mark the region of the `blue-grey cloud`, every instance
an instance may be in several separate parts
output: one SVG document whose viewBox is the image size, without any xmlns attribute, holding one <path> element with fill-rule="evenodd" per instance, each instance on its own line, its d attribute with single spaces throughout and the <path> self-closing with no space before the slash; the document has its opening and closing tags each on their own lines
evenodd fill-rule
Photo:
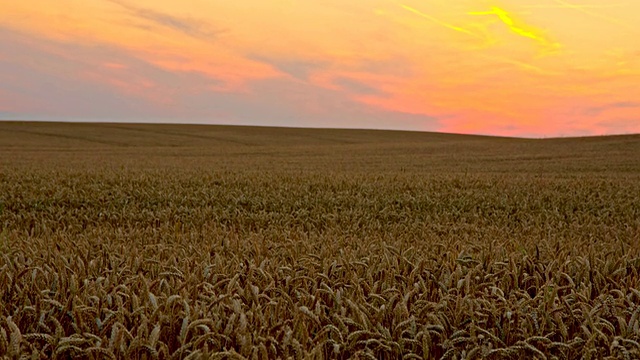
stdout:
<svg viewBox="0 0 640 360">
<path fill-rule="evenodd" d="M 8 120 L 11 119 L 21 119 L 19 118 L 23 116 L 26 114 L 21 114 L 13 112 L 1 111 L 0 112 L 0 119 Z"/>
<path fill-rule="evenodd" d="M 0 27 L 0 52 L 3 56 L 0 60 L 0 92 L 13 95 L 12 97 L 22 99 L 32 107 L 28 112 L 31 116 L 39 115 L 49 117 L 85 117 L 90 119 L 133 118 L 163 116 L 179 113 L 177 109 L 163 107 L 143 92 L 139 94 L 126 93 L 108 82 L 101 80 L 111 80 L 134 88 L 140 83 L 151 83 L 156 85 L 146 90 L 142 84 L 141 89 L 170 100 L 196 92 L 204 91 L 223 82 L 195 72 L 171 72 L 148 63 L 123 49 L 106 46 L 91 46 L 37 39 Z M 123 71 L 114 71 L 104 67 L 105 62 L 123 65 Z M 4 114 L 3 118 L 15 118 L 18 114 Z"/>
<path fill-rule="evenodd" d="M 297 79 L 308 81 L 310 75 L 316 72 L 320 72 L 335 69 L 340 69 L 347 72 L 351 71 L 364 72 L 378 75 L 382 75 L 401 78 L 411 78 L 416 76 L 415 72 L 408 59 L 401 58 L 382 60 L 363 60 L 355 64 L 343 64 L 333 61 L 328 61 L 290 58 L 290 59 L 276 58 L 258 54 L 249 54 L 247 58 L 270 65 L 284 73 L 288 74 Z"/>
<path fill-rule="evenodd" d="M 331 66 L 330 62 L 303 60 L 270 58 L 265 56 L 251 54 L 246 57 L 252 60 L 267 64 L 272 66 L 278 70 L 300 80 L 306 81 L 313 72 L 325 69 Z"/>
<path fill-rule="evenodd" d="M 335 127 L 438 130 L 440 119 L 422 115 L 380 110 L 346 97 L 343 91 L 337 91 L 290 78 L 282 78 L 254 81 L 247 84 L 247 91 L 240 93 L 226 93 L 212 90 L 219 81 L 199 73 L 167 71 L 143 60 L 124 49 L 106 46 L 90 46 L 35 38 L 6 30 L 0 28 L 0 91 L 21 99 L 30 106 L 22 110 L 4 109 L 0 119 L 139 122 L 165 122 L 320 127 Z M 85 73 L 96 74 L 133 84 L 149 80 L 155 85 L 151 88 L 143 88 L 143 94 L 130 94 L 100 78 L 84 77 Z M 147 93 L 169 99 L 169 104 L 158 103 Z M 105 63 L 121 64 L 121 69 L 104 68 Z"/>
<path fill-rule="evenodd" d="M 169 28 L 175 31 L 181 32 L 189 36 L 205 40 L 213 40 L 225 31 L 224 30 L 214 29 L 211 24 L 189 17 L 180 17 L 151 9 L 138 7 L 121 0 L 107 0 L 124 8 L 128 13 L 136 18 L 141 19 L 162 27 Z M 150 30 L 146 25 L 136 24 L 135 26 Z"/>
<path fill-rule="evenodd" d="M 620 134 L 629 133 L 631 128 L 631 131 L 640 132 L 640 115 L 633 117 L 634 116 L 626 117 L 618 117 L 611 119 L 607 119 L 606 121 L 602 121 L 596 124 L 597 125 L 606 129 L 606 134 Z"/>
<path fill-rule="evenodd" d="M 207 108 L 225 118 L 233 119 L 232 123 L 252 125 L 269 125 L 295 127 L 368 128 L 380 129 L 423 130 L 436 131 L 440 127 L 439 118 L 417 114 L 412 114 L 378 109 L 348 98 L 341 92 L 290 79 L 280 78 L 254 82 L 251 87 L 251 92 L 248 96 L 237 94 L 220 94 L 202 93 L 184 100 L 191 107 L 201 109 Z"/>
<path fill-rule="evenodd" d="M 365 83 L 354 79 L 343 77 L 339 77 L 332 82 L 348 92 L 360 95 L 381 95 L 386 94 L 381 90 Z"/>
<path fill-rule="evenodd" d="M 640 102 L 624 101 L 616 102 L 606 104 L 601 106 L 597 106 L 586 108 L 583 113 L 586 115 L 593 116 L 599 115 L 604 112 L 615 109 L 630 108 L 640 108 Z"/>
</svg>

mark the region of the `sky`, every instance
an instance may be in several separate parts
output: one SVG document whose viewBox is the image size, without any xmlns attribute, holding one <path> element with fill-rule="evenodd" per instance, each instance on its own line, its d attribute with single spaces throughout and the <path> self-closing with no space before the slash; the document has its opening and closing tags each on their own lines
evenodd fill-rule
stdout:
<svg viewBox="0 0 640 360">
<path fill-rule="evenodd" d="M 640 0 L 319 0 L 187 0 L 23 0 L 2 2 L 0 14 L 0 119 L 228 124 L 309 127 L 394 129 L 530 137 L 545 137 L 640 133 Z"/>
</svg>

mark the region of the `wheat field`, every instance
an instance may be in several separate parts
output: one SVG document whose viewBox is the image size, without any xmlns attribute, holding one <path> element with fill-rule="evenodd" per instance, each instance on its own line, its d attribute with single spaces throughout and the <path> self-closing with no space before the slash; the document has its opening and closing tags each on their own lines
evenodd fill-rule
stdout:
<svg viewBox="0 0 640 360">
<path fill-rule="evenodd" d="M 179 125 L 83 124 L 0 122 L 0 356 L 7 359 L 452 359 L 640 359 L 640 135 L 534 140 L 408 132 Z"/>
</svg>

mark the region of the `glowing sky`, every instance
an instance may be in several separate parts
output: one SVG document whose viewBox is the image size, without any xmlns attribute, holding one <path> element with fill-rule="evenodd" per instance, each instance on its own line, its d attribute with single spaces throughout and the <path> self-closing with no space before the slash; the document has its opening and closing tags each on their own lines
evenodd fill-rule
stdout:
<svg viewBox="0 0 640 360">
<path fill-rule="evenodd" d="M 21 119 L 249 124 L 291 126 L 403 129 L 539 137 L 631 133 L 640 133 L 640 1 L 566 0 L 230 0 L 23 0 L 0 4 L 0 119 Z"/>
</svg>

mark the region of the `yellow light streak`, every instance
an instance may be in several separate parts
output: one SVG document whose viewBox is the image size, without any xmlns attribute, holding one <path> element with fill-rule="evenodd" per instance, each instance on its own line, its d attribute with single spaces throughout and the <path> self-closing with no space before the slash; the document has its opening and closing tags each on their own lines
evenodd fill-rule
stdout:
<svg viewBox="0 0 640 360">
<path fill-rule="evenodd" d="M 556 48 L 560 46 L 560 45 L 549 40 L 533 31 L 528 30 L 517 24 L 511 15 L 505 10 L 501 8 L 496 6 L 492 6 L 490 11 L 474 12 L 470 12 L 467 14 L 474 15 L 495 15 L 513 32 L 520 36 L 532 39 L 539 42 L 544 45 L 549 47 Z"/>
<path fill-rule="evenodd" d="M 547 70 L 535 65 L 526 62 L 505 57 L 499 57 L 487 55 L 481 55 L 481 57 L 486 59 L 516 66 L 516 67 L 541 75 L 549 76 L 560 75 L 560 73 L 552 71 Z"/>
<path fill-rule="evenodd" d="M 487 40 L 486 38 L 474 32 L 469 30 L 443 21 L 427 14 L 407 5 L 401 4 L 400 5 L 402 8 L 421 17 L 440 25 L 455 31 L 460 32 L 479 39 L 483 40 Z"/>
</svg>

